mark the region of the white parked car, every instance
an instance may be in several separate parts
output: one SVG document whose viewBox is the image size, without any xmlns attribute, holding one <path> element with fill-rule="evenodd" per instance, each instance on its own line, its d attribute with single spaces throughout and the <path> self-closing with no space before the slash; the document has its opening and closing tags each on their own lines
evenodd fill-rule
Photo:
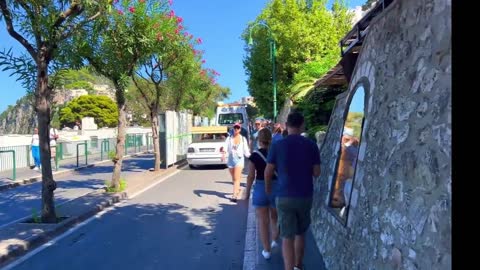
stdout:
<svg viewBox="0 0 480 270">
<path fill-rule="evenodd" d="M 203 165 L 226 165 L 228 160 L 228 155 L 227 151 L 226 140 L 228 137 L 228 131 L 226 126 L 209 126 L 207 127 L 192 127 L 193 142 L 189 145 L 187 155 L 187 161 L 191 169 L 192 168 Z"/>
</svg>

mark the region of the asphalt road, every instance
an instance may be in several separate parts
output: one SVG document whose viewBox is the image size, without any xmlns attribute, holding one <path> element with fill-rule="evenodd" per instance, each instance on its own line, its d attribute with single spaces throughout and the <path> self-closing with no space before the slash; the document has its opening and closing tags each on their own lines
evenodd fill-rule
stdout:
<svg viewBox="0 0 480 270">
<path fill-rule="evenodd" d="M 12 269 L 36 269 L 40 270 L 65 269 L 71 270 L 98 269 L 203 269 L 242 269 L 247 213 L 247 202 L 232 203 L 226 198 L 231 195 L 232 187 L 228 170 L 221 168 L 194 169 L 185 169 L 134 198 L 124 202 L 49 246 L 32 256 L 27 254 L 24 261 Z"/>
<path fill-rule="evenodd" d="M 107 162 L 103 164 L 59 176 L 53 176 L 57 183 L 57 188 L 54 193 L 55 199 L 55 203 L 61 212 L 61 204 L 79 197 L 91 192 L 104 186 L 106 180 L 111 180 L 113 168 L 112 162 Z M 10 189 L 0 192 L 0 229 L 8 225 L 28 216 L 32 217 L 33 211 L 40 215 L 41 203 L 41 181 L 39 182 Z M 142 155 L 137 157 L 128 158 L 123 161 L 122 172 L 121 177 L 129 181 L 129 175 L 147 170 L 153 166 L 154 162 L 151 155 Z"/>
</svg>

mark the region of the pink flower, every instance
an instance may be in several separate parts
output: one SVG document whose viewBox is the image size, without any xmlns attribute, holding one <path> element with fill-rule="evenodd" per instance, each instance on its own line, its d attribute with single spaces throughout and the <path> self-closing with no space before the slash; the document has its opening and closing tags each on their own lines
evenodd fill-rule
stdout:
<svg viewBox="0 0 480 270">
<path fill-rule="evenodd" d="M 173 0 L 168 0 L 169 5 L 172 5 L 173 4 Z"/>
<path fill-rule="evenodd" d="M 120 15 L 124 15 L 123 11 L 121 10 L 117 10 L 118 14 Z"/>
<path fill-rule="evenodd" d="M 202 63 L 205 63 L 207 61 L 203 60 L 202 59 Z"/>
<path fill-rule="evenodd" d="M 175 29 L 175 34 L 179 34 L 180 29 L 179 31 L 179 29 Z"/>
<path fill-rule="evenodd" d="M 196 42 L 199 44 L 202 44 L 202 39 L 201 38 L 197 38 Z"/>
<path fill-rule="evenodd" d="M 129 7 L 129 11 L 132 13 L 136 12 L 135 11 L 135 8 L 133 7 Z"/>
<path fill-rule="evenodd" d="M 182 23 L 183 22 L 183 18 L 182 17 L 178 17 L 176 18 L 177 22 L 178 23 Z"/>
<path fill-rule="evenodd" d="M 189 35 L 188 32 L 184 32 L 184 36 L 187 37 Z"/>
<path fill-rule="evenodd" d="M 197 55 L 198 51 L 197 50 L 193 50 L 194 55 Z"/>
<path fill-rule="evenodd" d="M 173 18 L 175 16 L 175 12 L 172 10 L 171 10 L 168 15 L 169 18 Z"/>
<path fill-rule="evenodd" d="M 181 25 L 179 25 L 178 28 L 180 31 L 184 29 L 185 28 Z"/>
<path fill-rule="evenodd" d="M 114 0 L 113 3 L 113 4 L 117 4 L 119 0 Z"/>
</svg>

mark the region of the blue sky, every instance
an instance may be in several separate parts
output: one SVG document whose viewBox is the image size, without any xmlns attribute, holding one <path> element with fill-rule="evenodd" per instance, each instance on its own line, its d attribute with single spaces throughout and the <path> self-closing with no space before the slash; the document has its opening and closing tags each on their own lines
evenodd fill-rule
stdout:
<svg viewBox="0 0 480 270">
<path fill-rule="evenodd" d="M 248 95 L 246 83 L 247 78 L 243 67 L 244 49 L 244 44 L 240 37 L 248 22 L 253 21 L 270 0 L 244 0 L 240 1 L 222 0 L 195 1 L 191 0 L 173 0 L 173 9 L 177 15 L 182 17 L 187 31 L 197 37 L 202 38 L 203 43 L 196 48 L 204 51 L 205 67 L 214 69 L 221 74 L 218 79 L 219 84 L 230 88 L 232 93 L 228 101 L 233 101 Z M 0 113 L 6 109 L 8 105 L 12 105 L 27 92 L 14 77 L 9 77 L 10 72 L 4 72 L 0 70 Z M 12 48 L 17 52 L 25 52 L 6 32 L 4 22 L 0 21 L 0 50 Z M 361 5 L 367 0 L 346 0 L 351 8 Z"/>
</svg>

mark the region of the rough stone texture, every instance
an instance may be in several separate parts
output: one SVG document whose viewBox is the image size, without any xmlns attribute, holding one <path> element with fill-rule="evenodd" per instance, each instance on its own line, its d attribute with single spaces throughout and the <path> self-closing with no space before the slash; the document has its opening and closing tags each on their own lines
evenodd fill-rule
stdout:
<svg viewBox="0 0 480 270">
<path fill-rule="evenodd" d="M 315 187 L 314 206 L 312 212 L 312 227 L 316 241 L 328 269 L 451 269 L 451 0 L 404 0 L 394 2 L 377 18 L 372 21 L 349 86 L 348 92 L 338 96 L 326 136 L 321 147 L 322 173 Z M 364 127 L 355 177 L 351 205 L 346 225 L 340 222 L 328 208 L 327 204 L 339 152 L 341 132 L 344 120 L 347 101 L 358 81 L 369 81 L 370 86 L 365 88 L 366 109 Z"/>
</svg>

